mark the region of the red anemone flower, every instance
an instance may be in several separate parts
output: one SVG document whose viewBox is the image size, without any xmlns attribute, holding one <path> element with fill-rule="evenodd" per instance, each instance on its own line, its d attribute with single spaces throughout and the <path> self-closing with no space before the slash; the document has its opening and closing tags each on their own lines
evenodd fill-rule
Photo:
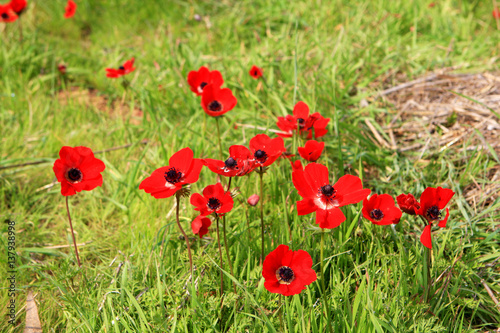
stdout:
<svg viewBox="0 0 500 333">
<path fill-rule="evenodd" d="M 65 65 L 61 64 L 59 64 L 58 67 L 58 71 L 63 75 L 67 74 L 66 73 L 67 67 Z"/>
<path fill-rule="evenodd" d="M 300 101 L 294 106 L 293 115 L 288 115 L 285 117 L 278 117 L 277 126 L 285 133 L 279 133 L 277 134 L 283 137 L 291 137 L 294 131 L 298 130 L 300 134 L 307 132 L 307 139 L 312 139 L 314 130 L 314 137 L 317 138 L 324 136 L 328 131 L 326 127 L 330 120 L 329 118 L 325 118 L 317 112 L 309 116 L 309 108 L 307 104 L 301 101 Z"/>
<path fill-rule="evenodd" d="M 265 279 L 264 287 L 270 292 L 281 294 L 285 296 L 289 296 L 297 294 L 306 289 L 306 286 L 316 281 L 317 277 L 315 272 L 312 268 L 313 262 L 311 256 L 304 250 L 291 251 L 287 245 L 280 245 L 267 255 L 263 263 L 263 268 L 262 275 Z"/>
<path fill-rule="evenodd" d="M 499 19 L 500 17 L 500 12 L 499 8 L 495 8 L 492 12 L 492 14 L 495 19 Z"/>
<path fill-rule="evenodd" d="M 397 207 L 395 205 L 394 199 L 390 195 L 386 194 L 379 195 L 373 194 L 368 200 L 366 197 L 363 201 L 362 213 L 365 218 L 369 220 L 374 224 L 379 225 L 386 225 L 395 224 L 399 223 L 402 214 L 401 210 Z"/>
<path fill-rule="evenodd" d="M 224 161 L 217 160 L 213 159 L 203 159 L 203 164 L 209 168 L 213 172 L 220 175 L 228 177 L 241 176 L 245 175 L 253 170 L 253 164 L 251 161 L 252 155 L 249 149 L 244 146 L 240 145 L 234 145 L 229 148 L 229 157 Z"/>
<path fill-rule="evenodd" d="M 18 16 L 14 11 L 9 4 L 5 5 L 0 5 L 0 22 L 4 22 L 8 23 L 16 21 L 18 18 Z"/>
<path fill-rule="evenodd" d="M 191 196 L 190 201 L 191 204 L 196 207 L 195 210 L 199 211 L 200 215 L 204 216 L 208 215 L 212 213 L 219 215 L 223 215 L 232 210 L 234 202 L 229 192 L 226 192 L 220 183 L 216 183 L 215 185 L 210 185 L 206 187 L 203 191 L 203 195 L 198 194 L 200 193 L 195 193 Z"/>
<path fill-rule="evenodd" d="M 225 88 L 221 89 L 219 85 L 210 84 L 204 87 L 201 100 L 201 105 L 206 113 L 211 116 L 215 117 L 220 116 L 233 109 L 237 103 L 237 100 L 229 88 Z"/>
<path fill-rule="evenodd" d="M 11 0 L 8 5 L 15 12 L 17 16 L 20 16 L 24 11 L 27 6 L 27 1 L 25 0 Z"/>
<path fill-rule="evenodd" d="M 211 220 L 207 217 L 202 216 L 200 215 L 193 220 L 191 224 L 192 229 L 193 233 L 199 235 L 200 240 L 204 235 L 208 233 L 208 229 L 211 225 Z"/>
<path fill-rule="evenodd" d="M 137 68 L 133 67 L 135 59 L 135 58 L 131 58 L 131 59 L 127 61 L 121 66 L 118 69 L 106 68 L 106 76 L 110 78 L 117 78 L 130 73 L 134 71 Z"/>
<path fill-rule="evenodd" d="M 317 161 L 321 155 L 322 152 L 324 148 L 325 144 L 324 142 L 319 142 L 314 140 L 310 140 L 306 142 L 305 147 L 298 147 L 298 151 L 301 157 L 308 161 L 313 162 Z"/>
<path fill-rule="evenodd" d="M 64 18 L 68 19 L 69 18 L 73 17 L 75 15 L 77 6 L 75 2 L 72 0 L 68 0 L 65 10 Z"/>
<path fill-rule="evenodd" d="M 440 187 L 436 188 L 429 187 L 425 189 L 420 198 L 420 207 L 415 213 L 424 217 L 429 223 L 424 229 L 420 239 L 423 245 L 430 249 L 432 248 L 431 229 L 433 222 L 437 221 L 439 227 L 444 228 L 449 216 L 449 209 L 446 207 L 446 214 L 444 218 L 442 218 L 441 210 L 444 209 L 455 193 L 451 190 Z"/>
<path fill-rule="evenodd" d="M 298 215 L 305 215 L 316 212 L 316 223 L 322 228 L 326 228 L 331 229 L 337 227 L 346 219 L 340 207 L 350 204 L 357 203 L 366 198 L 371 191 L 368 189 L 363 189 L 360 178 L 352 175 L 344 175 L 333 185 L 330 184 L 328 170 L 326 166 L 315 163 L 311 163 L 306 166 L 304 170 L 295 170 L 292 174 L 292 179 L 295 187 L 303 200 L 297 202 L 297 207 Z"/>
<path fill-rule="evenodd" d="M 253 160 L 255 164 L 255 167 L 265 167 L 270 165 L 279 157 L 286 151 L 284 144 L 283 139 L 279 137 L 272 139 L 266 134 L 258 134 L 250 140 L 249 146 L 253 156 Z"/>
<path fill-rule="evenodd" d="M 401 194 L 396 198 L 399 206 L 402 211 L 406 213 L 411 215 L 415 215 L 417 210 L 421 207 L 419 203 L 412 194 Z"/>
<path fill-rule="evenodd" d="M 207 67 L 201 66 L 198 71 L 191 71 L 189 72 L 187 80 L 191 90 L 199 96 L 201 96 L 205 87 L 206 86 L 211 84 L 216 86 L 221 87 L 224 82 L 223 78 L 220 72 L 216 70 L 210 71 Z"/>
<path fill-rule="evenodd" d="M 263 72 L 262 68 L 260 68 L 255 65 L 253 65 L 249 72 L 250 75 L 255 79 L 257 79 L 263 76 Z"/>
<path fill-rule="evenodd" d="M 64 196 L 71 196 L 83 190 L 88 191 L 102 185 L 103 181 L 101 173 L 105 168 L 105 164 L 100 160 L 94 157 L 94 155 L 91 149 L 83 146 L 73 147 L 65 146 L 61 148 L 59 154 L 60 158 L 56 160 L 53 166 L 53 170 L 59 182 L 61 182 L 61 194 Z"/>
<path fill-rule="evenodd" d="M 143 189 L 146 193 L 150 193 L 154 197 L 158 199 L 172 196 L 185 185 L 193 183 L 197 181 L 203 165 L 200 159 L 193 158 L 193 151 L 188 147 L 178 151 L 170 157 L 168 166 L 162 167 L 154 171 L 151 175 L 141 182 L 139 189 Z"/>
</svg>

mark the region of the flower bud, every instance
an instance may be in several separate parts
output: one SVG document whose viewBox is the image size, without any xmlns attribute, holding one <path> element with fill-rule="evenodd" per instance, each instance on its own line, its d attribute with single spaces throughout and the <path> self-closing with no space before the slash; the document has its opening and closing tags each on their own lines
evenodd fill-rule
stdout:
<svg viewBox="0 0 500 333">
<path fill-rule="evenodd" d="M 256 206 L 258 203 L 260 199 L 259 195 L 255 194 L 252 195 L 248 198 L 247 203 L 252 206 Z"/>
</svg>

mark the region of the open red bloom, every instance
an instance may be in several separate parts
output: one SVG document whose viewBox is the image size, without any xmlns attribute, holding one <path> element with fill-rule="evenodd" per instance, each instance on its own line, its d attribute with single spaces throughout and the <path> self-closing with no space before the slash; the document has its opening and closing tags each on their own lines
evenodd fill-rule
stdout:
<svg viewBox="0 0 500 333">
<path fill-rule="evenodd" d="M 324 142 L 319 142 L 314 140 L 310 140 L 306 142 L 305 147 L 298 147 L 298 151 L 301 157 L 308 161 L 313 162 L 314 162 L 319 159 L 324 148 L 325 144 Z"/>
<path fill-rule="evenodd" d="M 106 76 L 110 78 L 117 78 L 130 73 L 134 71 L 137 68 L 133 67 L 135 59 L 135 58 L 131 58 L 131 59 L 127 61 L 121 66 L 118 69 L 106 68 Z"/>
<path fill-rule="evenodd" d="M 438 222 L 438 226 L 442 228 L 445 227 L 449 216 L 449 209 L 446 207 L 446 214 L 443 219 L 441 210 L 444 209 L 455 193 L 451 190 L 440 187 L 436 188 L 429 187 L 425 189 L 420 198 L 420 207 L 415 213 L 424 217 L 429 223 L 424 229 L 420 239 L 423 245 L 428 248 L 432 248 L 431 229 L 433 222 Z"/>
<path fill-rule="evenodd" d="M 304 199 L 297 202 L 297 207 L 298 215 L 305 215 L 316 212 L 316 222 L 320 227 L 329 229 L 337 227 L 346 219 L 340 207 L 350 204 L 357 203 L 366 198 L 371 191 L 368 189 L 363 189 L 360 178 L 352 175 L 344 175 L 333 185 L 330 184 L 327 166 L 315 163 L 311 163 L 306 166 L 304 170 L 295 170 L 292 174 L 293 183 L 299 194 Z"/>
<path fill-rule="evenodd" d="M 143 189 L 146 193 L 150 193 L 154 197 L 158 199 L 170 197 L 183 187 L 184 185 L 193 183 L 197 181 L 203 165 L 200 159 L 193 158 L 193 151 L 188 147 L 178 151 L 170 157 L 168 166 L 162 167 L 154 171 L 151 175 L 141 182 L 139 189 Z"/>
<path fill-rule="evenodd" d="M 204 235 L 208 233 L 208 229 L 211 225 L 211 220 L 207 217 L 200 215 L 194 219 L 191 224 L 192 230 L 194 234 L 198 234 L 200 238 L 201 239 Z"/>
<path fill-rule="evenodd" d="M 195 193 L 191 196 L 190 201 L 191 204 L 196 207 L 195 210 L 200 211 L 200 215 L 205 216 L 214 213 L 219 215 L 223 215 L 232 210 L 234 202 L 229 192 L 226 192 L 220 183 L 216 183 L 215 185 L 210 185 L 206 187 L 203 191 L 203 196 L 198 193 Z"/>
<path fill-rule="evenodd" d="M 253 170 L 252 155 L 249 149 L 244 146 L 240 145 L 234 145 L 229 148 L 229 157 L 224 161 L 217 160 L 213 159 L 203 159 L 203 163 L 213 172 L 226 177 L 242 176 L 247 174 Z"/>
<path fill-rule="evenodd" d="M 253 156 L 253 161 L 256 167 L 265 167 L 271 165 L 279 157 L 286 151 L 284 144 L 283 139 L 279 137 L 272 139 L 266 134 L 258 134 L 250 140 L 249 146 Z"/>
<path fill-rule="evenodd" d="M 219 85 L 209 84 L 203 88 L 203 91 L 201 101 L 201 105 L 206 113 L 211 116 L 215 117 L 220 116 L 233 109 L 237 103 L 237 100 L 234 96 L 232 92 L 229 88 L 225 88 L 221 89 Z"/>
<path fill-rule="evenodd" d="M 373 194 L 368 200 L 366 197 L 363 201 L 362 213 L 365 218 L 369 220 L 374 224 L 379 225 L 386 225 L 395 224 L 399 223 L 402 214 L 401 210 L 397 207 L 395 205 L 394 199 L 390 195 L 386 194 L 379 195 Z"/>
<path fill-rule="evenodd" d="M 4 22 L 8 23 L 16 21 L 18 18 L 18 16 L 14 11 L 9 4 L 5 5 L 0 5 L 0 22 Z"/>
<path fill-rule="evenodd" d="M 189 71 L 187 80 L 191 90 L 199 96 L 201 96 L 205 87 L 206 86 L 211 84 L 216 86 L 221 87 L 224 82 L 223 78 L 220 72 L 216 70 L 210 71 L 207 67 L 203 66 L 197 71 Z"/>
<path fill-rule="evenodd" d="M 253 65 L 249 72 L 250 75 L 255 79 L 257 79 L 263 76 L 263 73 L 262 68 L 260 68 L 255 65 Z"/>
<path fill-rule="evenodd" d="M 412 194 L 401 194 L 396 198 L 399 206 L 402 211 L 406 213 L 411 215 L 415 215 L 417 210 L 421 207 L 419 203 Z"/>
<path fill-rule="evenodd" d="M 20 16 L 24 11 L 27 6 L 27 0 L 11 0 L 8 5 L 9 6 L 10 6 L 17 16 Z"/>
<path fill-rule="evenodd" d="M 264 287 L 270 292 L 281 294 L 285 296 L 289 296 L 297 294 L 306 289 L 306 286 L 316 281 L 317 277 L 315 272 L 312 268 L 312 257 L 304 250 L 291 251 L 287 245 L 280 245 L 267 255 L 263 263 L 263 268 L 262 275 L 265 279 Z"/>
<path fill-rule="evenodd" d="M 301 101 L 294 106 L 293 115 L 288 115 L 285 117 L 278 117 L 277 126 L 284 132 L 277 134 L 283 137 L 291 137 L 294 131 L 298 130 L 300 134 L 307 132 L 307 139 L 312 139 L 314 131 L 314 137 L 317 138 L 324 136 L 328 131 L 326 127 L 330 120 L 329 118 L 325 118 L 317 112 L 309 116 L 309 108 L 307 104 Z"/>
<path fill-rule="evenodd" d="M 64 196 L 71 196 L 83 190 L 89 191 L 99 186 L 101 186 L 103 181 L 101 173 L 105 168 L 105 164 L 100 160 L 94 157 L 94 155 L 91 149 L 83 146 L 73 147 L 63 146 L 59 153 L 60 158 L 56 160 L 53 166 L 53 170 L 59 182 L 61 182 L 61 194 Z"/>
<path fill-rule="evenodd" d="M 68 0 L 65 10 L 64 18 L 68 19 L 69 18 L 73 17 L 75 15 L 77 6 L 75 2 L 72 0 Z"/>
</svg>

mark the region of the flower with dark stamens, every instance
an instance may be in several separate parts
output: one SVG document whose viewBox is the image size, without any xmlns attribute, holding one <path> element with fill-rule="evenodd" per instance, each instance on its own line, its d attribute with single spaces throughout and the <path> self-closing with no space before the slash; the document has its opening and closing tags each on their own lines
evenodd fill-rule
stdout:
<svg viewBox="0 0 500 333">
<path fill-rule="evenodd" d="M 277 134 L 282 137 L 292 137 L 294 132 L 298 131 L 300 134 L 307 133 L 307 139 L 318 138 L 324 136 L 328 131 L 326 127 L 331 119 L 325 118 L 317 112 L 310 115 L 309 106 L 300 100 L 294 107 L 293 111 L 293 115 L 288 115 L 285 117 L 278 117 L 277 125 L 283 132 Z"/>
<path fill-rule="evenodd" d="M 206 216 L 213 213 L 221 216 L 230 211 L 233 207 L 234 203 L 230 193 L 225 191 L 220 183 L 216 183 L 215 185 L 210 185 L 206 187 L 203 191 L 203 195 L 196 193 L 193 194 L 190 199 L 190 203 L 195 206 L 195 210 L 199 211 L 201 216 Z"/>
<path fill-rule="evenodd" d="M 10 23 L 16 21 L 18 18 L 18 16 L 14 11 L 9 4 L 5 5 L 0 5 L 0 22 Z"/>
<path fill-rule="evenodd" d="M 101 186 L 103 181 L 101 173 L 105 168 L 105 164 L 100 160 L 94 157 L 92 150 L 86 147 L 74 147 L 63 146 L 59 153 L 60 158 L 56 160 L 53 166 L 53 170 L 59 182 L 61 182 L 61 194 L 65 196 L 71 196 L 83 190 L 89 191 L 99 186 Z"/>
<path fill-rule="evenodd" d="M 72 0 L 68 0 L 65 10 L 64 18 L 68 19 L 69 18 L 73 17 L 75 15 L 77 6 L 75 2 Z"/>
<path fill-rule="evenodd" d="M 203 165 L 200 159 L 193 158 L 193 151 L 189 148 L 184 148 L 172 155 L 169 160 L 169 165 L 155 170 L 151 175 L 141 182 L 139 188 L 150 194 L 156 198 L 166 198 L 171 196 L 188 184 L 195 183 L 198 179 Z"/>
<path fill-rule="evenodd" d="M 221 87 L 224 82 L 223 78 L 220 72 L 216 70 L 210 71 L 207 67 L 201 66 L 198 71 L 190 71 L 187 80 L 190 88 L 196 95 L 201 96 L 205 87 L 210 84 L 212 84 L 216 86 Z"/>
<path fill-rule="evenodd" d="M 262 68 L 256 67 L 258 66 L 253 65 L 249 72 L 250 75 L 255 79 L 257 79 L 263 76 L 263 73 Z"/>
<path fill-rule="evenodd" d="M 292 172 L 292 177 L 293 183 L 299 194 L 304 199 L 297 202 L 297 207 L 298 215 L 305 215 L 316 212 L 316 222 L 320 227 L 329 229 L 337 227 L 346 219 L 340 207 L 350 204 L 356 203 L 366 198 L 370 191 L 369 189 L 363 189 L 361 181 L 359 177 L 348 175 L 342 176 L 335 184 L 331 185 L 327 167 L 316 163 L 309 163 L 303 170 L 298 168 Z"/>
<path fill-rule="evenodd" d="M 446 224 L 449 217 L 449 209 L 446 207 L 446 213 L 443 219 L 441 210 L 443 210 L 451 199 L 455 193 L 454 191 L 440 187 L 436 188 L 429 187 L 425 189 L 420 198 L 420 207 L 416 212 L 416 214 L 422 216 L 428 221 L 428 225 L 424 227 L 420 240 L 425 247 L 432 249 L 432 241 L 431 234 L 433 222 L 437 222 L 439 227 L 446 227 Z"/>
<path fill-rule="evenodd" d="M 306 286 L 316 281 L 317 277 L 315 272 L 312 268 L 312 258 L 307 252 L 302 250 L 294 251 L 289 250 L 289 247 L 285 245 L 279 245 L 277 248 L 267 255 L 263 263 L 263 268 L 262 275 L 265 279 L 264 286 L 269 292 L 281 294 L 285 296 L 289 296 L 297 294 L 306 289 Z"/>
<path fill-rule="evenodd" d="M 363 201 L 363 205 L 362 212 L 363 216 L 374 224 L 379 225 L 386 225 L 395 224 L 399 223 L 402 214 L 401 210 L 397 207 L 395 205 L 394 199 L 388 194 L 372 194 L 369 199 L 366 197 Z"/>
<path fill-rule="evenodd" d="M 244 146 L 240 145 L 234 145 L 229 148 L 229 157 L 224 161 L 217 160 L 213 159 L 204 159 L 203 162 L 211 171 L 223 176 L 230 177 L 238 176 L 242 176 L 247 174 L 253 170 L 253 164 L 251 161 L 252 155 L 249 149 Z"/>
<path fill-rule="evenodd" d="M 250 151 L 252 152 L 254 163 L 255 161 L 255 167 L 265 167 L 271 165 L 279 157 L 286 151 L 284 144 L 283 139 L 279 137 L 272 139 L 265 134 L 258 134 L 250 140 Z"/>
<path fill-rule="evenodd" d="M 325 144 L 324 142 L 320 142 L 313 140 L 308 140 L 305 145 L 304 147 L 298 147 L 298 151 L 300 156 L 306 160 L 310 162 L 314 162 L 318 160 L 322 153 L 324 148 Z"/>
<path fill-rule="evenodd" d="M 130 73 L 134 71 L 137 68 L 133 67 L 135 59 L 135 58 L 131 58 L 131 59 L 127 61 L 121 66 L 118 69 L 106 68 L 106 72 L 107 72 L 106 76 L 110 78 L 117 78 Z"/>
<path fill-rule="evenodd" d="M 204 87 L 201 100 L 201 105 L 206 113 L 211 116 L 216 117 L 220 116 L 226 113 L 234 108 L 237 103 L 237 100 L 234 96 L 232 92 L 229 88 L 225 88 L 221 89 L 219 85 L 209 84 Z"/>
</svg>

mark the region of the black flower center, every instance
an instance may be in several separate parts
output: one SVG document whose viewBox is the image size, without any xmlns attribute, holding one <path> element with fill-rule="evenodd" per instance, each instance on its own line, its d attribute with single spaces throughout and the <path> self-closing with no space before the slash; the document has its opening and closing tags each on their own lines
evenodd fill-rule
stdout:
<svg viewBox="0 0 500 333">
<path fill-rule="evenodd" d="M 71 183 L 76 183 L 81 181 L 83 177 L 82 173 L 79 169 L 75 168 L 71 168 L 73 169 L 68 170 L 66 177 Z"/>
<path fill-rule="evenodd" d="M 125 67 L 124 66 L 120 66 L 119 69 L 121 70 L 125 70 Z"/>
<path fill-rule="evenodd" d="M 177 170 L 173 167 L 171 167 L 166 173 L 165 171 L 164 177 L 166 181 L 172 184 L 175 184 L 181 181 L 183 175 L 182 172 L 181 172 Z"/>
<path fill-rule="evenodd" d="M 221 205 L 221 203 L 219 199 L 214 197 L 212 197 L 208 199 L 207 206 L 210 209 L 214 211 L 218 209 Z"/>
<path fill-rule="evenodd" d="M 384 215 L 382 211 L 378 209 L 375 209 L 370 212 L 370 217 L 377 221 L 379 221 L 383 219 Z"/>
<path fill-rule="evenodd" d="M 438 207 L 437 206 L 433 206 L 429 208 L 428 207 L 426 214 L 427 217 L 432 220 L 436 220 L 440 218 L 441 217 L 441 213 Z"/>
<path fill-rule="evenodd" d="M 258 75 L 258 71 L 256 70 L 254 70 L 254 76 L 257 76 Z"/>
<path fill-rule="evenodd" d="M 290 267 L 286 266 L 281 266 L 276 272 L 276 276 L 279 283 L 282 284 L 290 284 L 294 279 L 295 278 L 293 270 Z"/>
<path fill-rule="evenodd" d="M 267 160 L 268 156 L 266 152 L 262 150 L 258 149 L 254 154 L 254 156 L 260 163 L 264 163 Z"/>
<path fill-rule="evenodd" d="M 208 83 L 204 82 L 202 82 L 199 86 L 199 90 L 201 90 L 201 92 Z"/>
<path fill-rule="evenodd" d="M 215 100 L 208 104 L 208 108 L 209 110 L 214 112 L 218 112 L 222 111 L 223 107 L 221 103 Z"/>
<path fill-rule="evenodd" d="M 299 127 L 302 128 L 305 126 L 305 120 L 302 118 L 298 118 L 297 120 L 299 124 Z"/>
<path fill-rule="evenodd" d="M 332 187 L 329 183 L 328 185 L 322 186 L 320 189 L 321 193 L 326 196 L 329 197 L 335 194 L 336 192 L 336 191 L 333 186 Z"/>
<path fill-rule="evenodd" d="M 237 166 L 237 162 L 234 158 L 230 157 L 224 162 L 226 167 L 232 169 L 236 167 Z"/>
<path fill-rule="evenodd" d="M 9 17 L 9 15 L 8 14 L 4 12 L 4 13 L 1 14 L 1 17 L 4 19 L 8 19 Z"/>
</svg>

